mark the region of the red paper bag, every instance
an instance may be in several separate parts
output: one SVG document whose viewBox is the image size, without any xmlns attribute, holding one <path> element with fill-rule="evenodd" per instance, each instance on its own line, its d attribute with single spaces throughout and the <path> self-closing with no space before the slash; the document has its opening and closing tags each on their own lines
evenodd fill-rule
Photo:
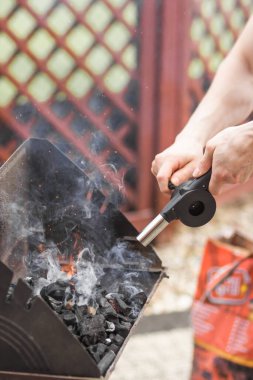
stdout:
<svg viewBox="0 0 253 380">
<path fill-rule="evenodd" d="M 192 380 L 214 380 L 223 379 L 248 380 L 253 379 L 253 265 L 253 243 L 237 234 L 229 242 L 233 244 L 217 240 L 208 240 L 205 249 L 195 297 L 192 310 L 192 319 L 194 331 L 194 341 L 195 345 L 192 375 Z"/>
</svg>

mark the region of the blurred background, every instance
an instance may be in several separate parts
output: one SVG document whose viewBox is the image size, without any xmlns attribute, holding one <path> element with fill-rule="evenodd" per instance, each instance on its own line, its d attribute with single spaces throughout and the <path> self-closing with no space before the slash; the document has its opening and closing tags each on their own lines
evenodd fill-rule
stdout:
<svg viewBox="0 0 253 380">
<path fill-rule="evenodd" d="M 230 49 L 253 10 L 253 0 L 27 0 L 1 0 L 0 8 L 0 162 L 4 163 L 15 149 L 28 137 L 46 138 L 53 142 L 91 177 L 102 192 L 122 210 L 137 228 L 141 228 L 156 215 L 166 200 L 161 195 L 154 179 L 150 173 L 150 166 L 154 155 L 170 145 L 206 91 L 219 64 Z M 191 366 L 192 340 L 189 312 L 193 296 L 204 242 L 208 237 L 230 228 L 241 228 L 250 232 L 253 216 L 252 195 L 253 181 L 241 187 L 232 189 L 219 198 L 219 209 L 213 221 L 207 226 L 193 230 L 175 223 L 156 244 L 157 250 L 171 278 L 163 282 L 154 297 L 135 335 L 130 341 L 112 376 L 112 380 L 163 380 L 188 380 Z"/>
</svg>

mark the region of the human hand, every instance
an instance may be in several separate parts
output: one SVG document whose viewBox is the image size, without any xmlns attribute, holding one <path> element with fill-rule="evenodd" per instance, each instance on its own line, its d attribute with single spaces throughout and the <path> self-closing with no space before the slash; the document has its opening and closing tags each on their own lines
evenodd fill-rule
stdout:
<svg viewBox="0 0 253 380">
<path fill-rule="evenodd" d="M 245 182 L 252 176 L 253 170 L 253 121 L 236 127 L 229 127 L 220 132 L 214 137 L 207 142 L 205 149 L 204 155 L 198 163 L 193 173 L 193 177 L 199 177 L 208 171 L 212 166 L 212 174 L 209 186 L 209 191 L 214 195 L 220 194 L 224 189 L 225 185 L 230 184 L 240 184 Z"/>
<path fill-rule="evenodd" d="M 161 153 L 157 154 L 152 164 L 151 171 L 155 175 L 159 185 L 161 191 L 165 193 L 170 194 L 170 190 L 168 188 L 168 184 L 169 180 L 175 185 L 177 186 L 192 177 L 192 173 L 200 159 L 203 155 L 203 146 L 197 139 L 189 137 L 184 136 L 176 139 L 175 143 Z"/>
</svg>

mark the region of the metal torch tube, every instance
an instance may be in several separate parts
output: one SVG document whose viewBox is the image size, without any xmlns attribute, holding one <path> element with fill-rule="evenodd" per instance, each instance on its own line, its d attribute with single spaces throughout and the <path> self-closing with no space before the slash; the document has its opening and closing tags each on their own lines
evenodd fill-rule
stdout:
<svg viewBox="0 0 253 380">
<path fill-rule="evenodd" d="M 150 242 L 154 240 L 154 239 L 169 223 L 163 218 L 161 214 L 160 213 L 157 217 L 152 220 L 136 238 L 142 245 L 146 247 Z"/>
</svg>

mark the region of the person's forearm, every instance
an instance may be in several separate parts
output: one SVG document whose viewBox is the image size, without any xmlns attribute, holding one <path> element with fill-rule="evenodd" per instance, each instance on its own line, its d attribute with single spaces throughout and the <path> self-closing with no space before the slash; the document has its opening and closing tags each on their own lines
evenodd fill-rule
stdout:
<svg viewBox="0 0 253 380">
<path fill-rule="evenodd" d="M 226 59 L 222 63 L 219 68 L 211 86 L 207 93 L 195 111 L 185 127 L 176 139 L 184 137 L 189 137 L 198 139 L 204 145 L 211 138 L 220 131 L 227 127 L 237 125 L 245 121 L 253 109 L 253 52 L 252 48 L 253 18 L 251 18 L 242 34 Z"/>
<path fill-rule="evenodd" d="M 253 74 L 245 64 L 235 57 L 231 56 L 226 59 L 221 65 L 209 90 L 183 130 L 177 137 L 187 136 L 195 138 L 201 141 L 204 146 L 206 142 L 217 133 L 226 127 L 236 125 L 243 122 L 249 115 L 253 109 Z"/>
</svg>

